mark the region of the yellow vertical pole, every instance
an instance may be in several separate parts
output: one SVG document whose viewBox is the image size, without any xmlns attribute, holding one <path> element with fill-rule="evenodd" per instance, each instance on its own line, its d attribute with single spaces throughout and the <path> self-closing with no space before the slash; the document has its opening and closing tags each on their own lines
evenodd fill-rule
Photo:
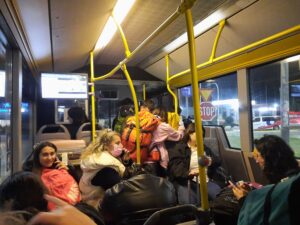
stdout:
<svg viewBox="0 0 300 225">
<path fill-rule="evenodd" d="M 141 164 L 140 141 L 140 127 L 138 115 L 138 103 L 136 94 L 133 83 L 129 74 L 126 67 L 126 64 L 125 64 L 121 67 L 123 71 L 128 82 L 129 86 L 132 96 L 134 104 L 135 112 L 136 133 L 136 144 L 137 160 L 137 164 L 139 165 Z"/>
<path fill-rule="evenodd" d="M 145 102 L 146 98 L 146 85 L 147 84 L 143 83 L 143 99 Z"/>
<path fill-rule="evenodd" d="M 95 126 L 96 124 L 95 107 L 95 94 L 94 77 L 94 62 L 93 58 L 94 54 L 92 50 L 90 53 L 90 63 L 91 77 L 90 82 L 91 80 L 91 102 L 92 110 L 91 108 L 92 114 L 91 122 L 92 126 L 92 139 L 93 143 L 95 142 L 96 132 Z"/>
<path fill-rule="evenodd" d="M 200 113 L 200 100 L 199 95 L 198 80 L 196 64 L 196 57 L 195 44 L 193 27 L 193 23 L 191 9 L 187 9 L 185 13 L 187 29 L 188 38 L 189 54 L 191 71 L 192 85 L 193 102 L 194 110 L 195 124 L 196 132 L 197 146 L 197 151 L 198 157 L 203 157 L 204 153 L 204 149 L 202 131 L 202 123 Z M 201 205 L 204 210 L 208 210 L 208 199 L 207 190 L 206 175 L 205 168 L 199 165 L 200 185 L 201 201 Z"/>
<path fill-rule="evenodd" d="M 169 85 L 169 73 L 170 75 L 169 70 L 169 57 L 168 53 L 165 57 L 166 61 L 166 77 L 167 89 L 169 92 L 173 97 L 174 101 L 175 113 L 178 114 L 178 100 L 176 95 L 171 89 Z"/>
</svg>

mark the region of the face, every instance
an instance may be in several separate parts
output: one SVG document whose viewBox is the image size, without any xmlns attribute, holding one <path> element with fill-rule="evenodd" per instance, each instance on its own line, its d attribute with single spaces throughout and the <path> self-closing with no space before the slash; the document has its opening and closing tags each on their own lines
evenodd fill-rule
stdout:
<svg viewBox="0 0 300 225">
<path fill-rule="evenodd" d="M 41 151 L 39 155 L 39 161 L 42 167 L 46 167 L 47 168 L 51 167 L 56 160 L 56 154 L 55 149 L 49 146 L 45 146 Z"/>
<path fill-rule="evenodd" d="M 195 131 L 193 134 L 192 132 L 189 136 L 190 138 L 189 143 L 192 147 L 196 147 L 197 146 L 196 133 Z"/>
<path fill-rule="evenodd" d="M 123 146 L 121 142 L 121 138 L 117 135 L 116 134 L 113 138 L 113 140 L 111 144 L 110 145 L 110 150 L 113 150 L 114 148 L 114 146 L 115 144 L 121 147 L 122 149 L 123 147 Z"/>
<path fill-rule="evenodd" d="M 259 151 L 255 148 L 254 148 L 253 152 L 253 156 L 257 164 L 259 164 L 260 168 L 263 169 L 264 167 L 265 162 L 263 157 L 261 155 Z"/>
</svg>

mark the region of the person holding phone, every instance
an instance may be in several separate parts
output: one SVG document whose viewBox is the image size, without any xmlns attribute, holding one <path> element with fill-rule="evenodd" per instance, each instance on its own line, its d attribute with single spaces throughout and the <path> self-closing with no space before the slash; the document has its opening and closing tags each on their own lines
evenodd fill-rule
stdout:
<svg viewBox="0 0 300 225">
<path fill-rule="evenodd" d="M 58 159 L 57 154 L 57 147 L 53 143 L 49 142 L 43 142 L 34 146 L 33 150 L 29 156 L 28 156 L 23 165 L 23 171 L 30 171 L 38 175 L 41 179 L 50 194 L 59 198 L 69 203 L 74 205 L 80 201 L 80 193 L 78 183 L 78 179 L 75 170 Z M 48 204 L 48 209 L 53 209 L 54 205 Z"/>
</svg>

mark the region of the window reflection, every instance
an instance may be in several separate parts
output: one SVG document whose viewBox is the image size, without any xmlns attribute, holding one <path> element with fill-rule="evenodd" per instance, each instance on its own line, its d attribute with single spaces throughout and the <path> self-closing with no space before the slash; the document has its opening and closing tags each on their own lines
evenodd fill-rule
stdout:
<svg viewBox="0 0 300 225">
<path fill-rule="evenodd" d="M 283 60 L 265 65 L 250 69 L 250 91 L 252 110 L 252 118 L 253 138 L 259 138 L 266 134 L 271 134 L 281 136 L 295 151 L 295 155 L 300 158 L 300 150 L 298 147 L 300 144 L 300 60 L 300 54 Z"/>
<path fill-rule="evenodd" d="M 201 116 L 203 125 L 219 125 L 224 126 L 231 147 L 236 148 L 240 148 L 239 114 L 238 113 L 239 104 L 237 94 L 237 78 L 235 73 L 217 78 L 213 80 L 208 80 L 204 82 L 199 83 L 199 89 L 201 100 Z M 180 88 L 179 95 L 180 107 L 183 109 L 181 114 L 186 122 L 194 120 L 194 112 L 192 94 L 191 86 Z"/>
</svg>

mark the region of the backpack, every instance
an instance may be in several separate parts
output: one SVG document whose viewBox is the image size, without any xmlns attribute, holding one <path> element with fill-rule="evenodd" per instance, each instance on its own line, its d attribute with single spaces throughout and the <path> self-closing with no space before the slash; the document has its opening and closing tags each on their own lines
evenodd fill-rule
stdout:
<svg viewBox="0 0 300 225">
<path fill-rule="evenodd" d="M 294 215 L 290 213 L 293 212 L 296 214 L 299 209 L 294 209 L 291 203 L 292 201 L 299 202 L 299 194 L 296 196 L 299 191 L 300 181 L 300 172 L 298 174 L 288 178 L 281 182 L 277 184 L 273 185 L 268 185 L 258 190 L 250 192 L 245 201 L 239 215 L 238 222 L 239 225 L 249 225 L 253 224 L 262 225 L 280 225 L 299 224 L 299 215 Z"/>
<path fill-rule="evenodd" d="M 159 121 L 157 117 L 156 117 L 151 113 L 147 111 L 140 111 L 138 114 L 140 126 L 140 140 L 141 158 L 141 162 L 148 161 L 146 160 L 151 160 L 151 157 L 149 151 L 148 153 L 148 149 L 151 143 L 152 137 L 152 133 L 157 127 L 159 123 Z M 130 153 L 130 157 L 134 160 L 136 161 L 136 133 L 135 118 L 136 117 L 132 116 L 127 119 L 127 120 L 125 128 L 123 130 L 121 138 L 122 142 L 122 144 Z M 150 155 L 150 159 L 149 158 Z"/>
<path fill-rule="evenodd" d="M 41 176 L 41 179 L 49 191 L 50 194 L 67 202 L 72 205 L 74 205 L 80 201 L 80 194 L 79 187 L 77 183 L 73 177 L 67 171 L 63 169 L 43 169 Z M 49 202 L 48 207 L 50 210 L 55 208 L 55 207 L 54 203 Z"/>
</svg>

